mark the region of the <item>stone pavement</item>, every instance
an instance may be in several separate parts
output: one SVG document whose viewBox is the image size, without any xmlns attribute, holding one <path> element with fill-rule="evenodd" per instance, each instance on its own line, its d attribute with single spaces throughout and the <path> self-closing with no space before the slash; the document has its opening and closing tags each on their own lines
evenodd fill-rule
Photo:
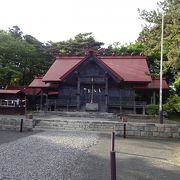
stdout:
<svg viewBox="0 0 180 180">
<path fill-rule="evenodd" d="M 116 155 L 117 180 L 142 180 L 146 179 L 159 180 L 178 180 L 180 176 L 180 145 L 179 141 L 156 140 L 144 139 L 128 139 L 130 138 L 125 139 L 116 137 L 115 145 Z M 110 136 L 101 136 L 99 142 L 89 150 L 88 157 L 82 168 L 83 168 L 86 175 L 84 179 L 92 180 L 101 179 L 106 180 L 110 180 L 110 168 L 109 170 L 110 164 L 109 160 L 110 152 Z"/>
<path fill-rule="evenodd" d="M 0 131 L 0 180 L 28 180 L 32 179 L 61 180 L 110 180 L 110 163 L 109 159 L 110 155 L 110 136 L 87 132 L 68 132 L 52 131 L 36 133 L 32 135 L 32 132 L 23 132 L 25 133 Z M 117 160 L 117 180 L 142 180 L 146 179 L 159 180 L 178 180 L 180 176 L 180 143 L 178 141 L 143 139 L 131 139 L 129 138 L 125 139 L 118 137 L 116 137 L 115 147 Z"/>
</svg>

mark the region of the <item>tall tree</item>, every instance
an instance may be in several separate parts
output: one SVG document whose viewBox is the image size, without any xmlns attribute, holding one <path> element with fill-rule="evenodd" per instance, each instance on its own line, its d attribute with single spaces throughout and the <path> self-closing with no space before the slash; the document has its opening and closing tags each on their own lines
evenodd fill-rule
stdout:
<svg viewBox="0 0 180 180">
<path fill-rule="evenodd" d="M 81 34 L 81 33 L 77 35 L 72 39 L 72 38 L 66 41 L 61 41 L 56 43 L 52 43 L 52 50 L 54 54 L 71 55 L 84 55 L 86 49 L 91 49 L 98 50 L 104 43 L 96 41 L 92 35 L 92 33 L 85 33 Z"/>
<path fill-rule="evenodd" d="M 0 34 L 0 86 L 2 87 L 6 87 L 11 85 L 20 84 L 22 85 L 27 84 L 32 80 L 33 75 L 38 73 L 39 69 L 36 64 L 36 53 L 37 55 L 35 48 L 24 40 L 20 38 L 14 37 L 11 33 L 3 31 L 1 31 Z"/>
<path fill-rule="evenodd" d="M 140 35 L 137 41 L 145 47 L 145 51 L 149 56 L 153 57 L 152 62 L 154 69 L 152 68 L 153 72 L 157 74 L 159 73 L 160 46 L 161 31 L 161 27 L 162 13 L 164 14 L 164 49 L 163 51 L 164 61 L 163 65 L 164 69 L 164 73 L 167 76 L 172 88 L 170 92 L 171 92 L 171 96 L 168 98 L 167 102 L 164 107 L 168 112 L 180 112 L 180 96 L 179 92 L 180 88 L 180 35 L 180 4 L 179 0 L 165 0 L 159 3 L 159 7 L 157 10 L 147 11 L 144 10 L 140 12 L 141 17 L 146 21 L 146 25 Z"/>
<path fill-rule="evenodd" d="M 22 39 L 23 32 L 21 30 L 18 26 L 14 26 L 11 28 L 9 28 L 9 32 L 13 37 Z"/>
<path fill-rule="evenodd" d="M 34 47 L 36 51 L 36 65 L 39 69 L 39 74 L 44 74 L 46 72 L 50 65 L 51 65 L 54 54 L 51 51 L 51 43 L 47 43 L 45 44 L 41 42 L 37 39 L 34 37 L 30 35 L 24 35 L 23 37 L 26 42 Z"/>
<path fill-rule="evenodd" d="M 142 44 L 144 46 L 146 55 L 151 56 L 151 61 L 154 68 L 153 71 L 157 74 L 159 73 L 159 69 L 160 49 L 161 27 L 162 13 L 164 13 L 164 48 L 163 52 L 164 58 L 164 65 L 163 63 L 164 69 L 164 73 L 168 76 L 169 80 L 173 81 L 175 76 L 180 70 L 180 48 L 179 50 L 180 44 L 180 4 L 179 0 L 163 0 L 165 1 L 159 3 L 159 8 L 156 10 L 148 11 L 144 10 L 140 11 L 140 15 L 143 20 L 145 20 L 146 24 L 146 25 L 143 30 L 140 34 L 138 40 L 138 42 Z"/>
<path fill-rule="evenodd" d="M 139 43 L 131 43 L 123 45 L 121 43 L 117 42 L 115 43 L 114 43 L 110 45 L 106 48 L 101 48 L 101 50 L 104 56 L 105 55 L 114 55 L 118 56 L 123 55 L 138 55 L 143 54 L 143 46 Z"/>
</svg>

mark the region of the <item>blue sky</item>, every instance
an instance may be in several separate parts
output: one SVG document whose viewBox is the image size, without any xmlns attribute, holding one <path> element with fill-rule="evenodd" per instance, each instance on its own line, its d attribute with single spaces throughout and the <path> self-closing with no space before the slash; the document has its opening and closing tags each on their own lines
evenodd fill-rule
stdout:
<svg viewBox="0 0 180 180">
<path fill-rule="evenodd" d="M 158 0 L 0 0 L 0 29 L 6 30 L 14 25 L 18 25 L 25 34 L 29 34 L 44 42 L 51 40 L 55 42 L 69 39 L 79 33 L 92 32 L 96 40 L 103 41 L 106 45 L 111 44 L 114 42 L 119 42 L 123 44 L 135 41 L 139 33 L 142 29 L 143 21 L 139 17 L 137 8 L 149 10 L 157 8 L 157 4 Z"/>
</svg>

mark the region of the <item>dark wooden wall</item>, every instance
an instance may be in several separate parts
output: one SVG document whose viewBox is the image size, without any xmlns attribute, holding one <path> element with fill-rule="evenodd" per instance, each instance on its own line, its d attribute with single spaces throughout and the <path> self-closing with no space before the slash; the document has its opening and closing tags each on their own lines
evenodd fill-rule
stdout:
<svg viewBox="0 0 180 180">
<path fill-rule="evenodd" d="M 85 109 L 85 105 L 86 103 L 90 103 L 92 98 L 92 83 L 93 85 L 93 102 L 99 104 L 99 111 L 108 111 L 108 107 L 119 107 L 122 103 L 124 104 L 133 103 L 135 99 L 135 95 L 134 91 L 130 86 L 126 85 L 125 87 L 120 83 L 116 82 L 114 78 L 110 75 L 108 74 L 106 70 L 101 67 L 94 61 L 89 61 L 89 62 L 85 64 L 78 69 L 78 71 L 74 72 L 67 78 L 65 82 L 61 83 L 59 87 L 59 93 L 57 102 L 57 106 L 62 106 L 66 107 L 67 106 L 72 107 L 79 108 L 79 110 L 84 111 Z"/>
</svg>

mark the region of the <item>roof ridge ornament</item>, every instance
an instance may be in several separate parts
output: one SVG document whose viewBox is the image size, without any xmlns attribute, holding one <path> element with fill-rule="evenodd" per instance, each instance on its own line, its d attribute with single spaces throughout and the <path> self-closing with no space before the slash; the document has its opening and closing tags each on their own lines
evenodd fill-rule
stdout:
<svg viewBox="0 0 180 180">
<path fill-rule="evenodd" d="M 98 53 L 98 51 L 91 48 L 86 48 L 88 49 L 83 49 L 85 56 L 91 56 L 99 54 Z"/>
</svg>

